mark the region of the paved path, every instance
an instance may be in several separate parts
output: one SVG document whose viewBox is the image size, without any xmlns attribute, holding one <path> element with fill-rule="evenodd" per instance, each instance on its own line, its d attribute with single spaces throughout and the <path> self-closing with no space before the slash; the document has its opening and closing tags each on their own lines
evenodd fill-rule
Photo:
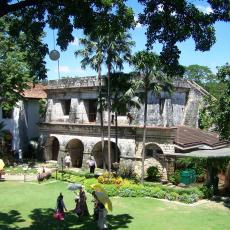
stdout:
<svg viewBox="0 0 230 230">
<path fill-rule="evenodd" d="M 3 179 L 6 181 L 33 181 L 37 180 L 37 175 L 33 174 L 34 175 L 25 175 L 25 177 L 22 173 L 22 175 L 16 175 L 6 174 L 2 176 L 2 180 Z"/>
</svg>

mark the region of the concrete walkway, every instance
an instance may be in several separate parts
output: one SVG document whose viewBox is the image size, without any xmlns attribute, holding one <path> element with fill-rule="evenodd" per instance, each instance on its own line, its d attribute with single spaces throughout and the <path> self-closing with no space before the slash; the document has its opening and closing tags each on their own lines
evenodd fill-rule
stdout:
<svg viewBox="0 0 230 230">
<path fill-rule="evenodd" d="M 16 175 L 6 174 L 2 176 L 2 180 L 9 181 L 33 181 L 37 180 L 37 176 L 36 174 L 26 175 L 20 174 Z"/>
</svg>

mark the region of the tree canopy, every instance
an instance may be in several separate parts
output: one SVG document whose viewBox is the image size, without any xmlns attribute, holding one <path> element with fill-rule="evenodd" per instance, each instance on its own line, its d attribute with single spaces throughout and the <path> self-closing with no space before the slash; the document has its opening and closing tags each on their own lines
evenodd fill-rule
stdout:
<svg viewBox="0 0 230 230">
<path fill-rule="evenodd" d="M 217 78 L 218 77 L 220 81 L 220 82 L 225 84 L 226 87 L 222 89 L 219 93 L 220 95 L 218 99 L 213 101 L 210 107 L 211 112 L 211 116 L 213 117 L 214 122 L 216 126 L 217 131 L 221 134 L 222 138 L 226 139 L 230 139 L 230 88 L 230 66 L 227 62 L 226 64 L 218 68 Z"/>
<path fill-rule="evenodd" d="M 1 87 L 1 97 L 9 99 L 9 95 L 13 95 L 12 104 L 20 98 L 20 94 L 26 87 L 26 82 L 31 81 L 35 82 L 47 78 L 44 59 L 48 51 L 47 45 L 43 43 L 41 39 L 44 34 L 44 30 L 47 25 L 52 29 L 57 29 L 57 44 L 62 50 L 66 50 L 69 43 L 75 39 L 72 34 L 74 29 L 83 29 L 84 33 L 94 35 L 98 32 L 94 29 L 100 27 L 100 34 L 108 33 L 105 25 L 109 25 L 111 34 L 117 34 L 123 28 L 128 29 L 134 26 L 134 20 L 133 11 L 125 5 L 123 0 L 91 0 L 87 1 L 77 0 L 66 0 L 58 1 L 54 0 L 46 1 L 38 0 L 26 1 L 16 1 L 6 0 L 1 1 L 0 16 L 2 21 L 0 31 L 6 40 L 18 48 L 13 51 L 17 52 L 17 62 L 23 62 L 22 69 L 18 68 L 18 73 L 15 68 L 9 66 L 16 60 L 16 54 L 10 53 L 8 47 L 0 49 L 2 60 L 1 65 L 2 81 L 9 86 L 6 91 L 6 87 Z M 3 69 L 7 66 L 8 69 L 15 70 L 11 75 Z M 3 61 L 6 62 L 6 54 L 7 52 L 8 64 L 3 67 Z"/>
<path fill-rule="evenodd" d="M 179 65 L 178 60 L 181 52 L 178 47 L 178 43 L 186 40 L 191 37 L 194 41 L 196 50 L 207 51 L 216 42 L 214 24 L 217 21 L 229 21 L 230 17 L 229 13 L 230 9 L 230 1 L 219 1 L 213 0 L 203 1 L 209 3 L 213 11 L 208 14 L 201 11 L 196 7 L 195 3 L 191 3 L 191 1 L 185 0 L 137 0 L 145 7 L 144 12 L 139 15 L 140 23 L 147 26 L 147 44 L 148 48 L 152 48 L 155 42 L 158 42 L 163 45 L 161 53 L 161 60 L 164 64 L 165 71 L 171 75 L 183 73 L 183 67 Z"/>
<path fill-rule="evenodd" d="M 27 83 L 35 81 L 37 72 L 39 67 L 41 74 L 46 72 L 43 59 L 45 55 L 46 51 L 46 47 L 43 46 L 41 42 L 41 37 L 34 38 L 33 44 L 37 46 L 38 50 L 30 43 L 30 39 L 23 33 L 20 33 L 18 37 L 14 37 L 10 36 L 9 27 L 13 19 L 15 18 L 3 17 L 0 20 L 0 83 L 1 81 L 0 90 L 0 98 L 1 106 L 7 108 L 12 106 L 21 98 L 21 94 L 24 89 L 28 87 Z"/>
</svg>

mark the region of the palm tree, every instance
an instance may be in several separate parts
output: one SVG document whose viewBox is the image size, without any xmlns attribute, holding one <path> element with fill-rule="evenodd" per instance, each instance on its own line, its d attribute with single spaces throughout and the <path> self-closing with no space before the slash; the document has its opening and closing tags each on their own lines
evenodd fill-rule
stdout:
<svg viewBox="0 0 230 230">
<path fill-rule="evenodd" d="M 103 169 L 105 170 L 104 148 L 104 128 L 103 113 L 103 109 L 102 88 L 101 67 L 104 60 L 103 54 L 102 50 L 103 50 L 101 46 L 103 38 L 99 36 L 96 40 L 92 40 L 89 35 L 85 38 L 83 38 L 79 39 L 80 44 L 85 48 L 78 50 L 75 52 L 75 56 L 81 56 L 82 58 L 81 63 L 81 67 L 85 69 L 88 65 L 89 66 L 96 71 L 97 71 L 98 75 L 99 87 L 99 110 L 100 116 L 101 136 L 101 146 L 103 158 Z"/>
<path fill-rule="evenodd" d="M 133 59 L 133 63 L 134 67 L 138 74 L 140 78 L 136 80 L 136 87 L 144 89 L 144 120 L 143 141 L 142 156 L 141 179 L 142 184 L 144 180 L 144 171 L 145 151 L 146 133 L 147 115 L 148 93 L 150 91 L 155 92 L 153 93 L 158 93 L 162 90 L 166 91 L 170 91 L 171 85 L 168 81 L 167 76 L 163 74 L 161 65 L 159 57 L 155 53 L 147 51 L 139 51 L 134 55 Z"/>
<path fill-rule="evenodd" d="M 123 65 L 124 61 L 131 61 L 131 47 L 135 42 L 131 41 L 131 37 L 127 32 L 109 33 L 102 35 L 98 35 L 93 34 L 91 37 L 90 35 L 85 39 L 81 40 L 82 45 L 86 48 L 74 53 L 77 55 L 81 55 L 83 58 L 81 62 L 83 68 L 90 64 L 91 68 L 92 68 L 97 70 L 100 77 L 101 69 L 102 64 L 105 64 L 107 69 L 107 79 L 108 83 L 107 92 L 108 121 L 108 169 L 111 173 L 111 142 L 110 138 L 111 122 L 111 98 L 110 77 L 112 70 L 120 69 L 119 70 L 123 69 Z M 101 125 L 103 121 L 102 114 L 101 114 Z M 102 110 L 102 105 L 100 107 Z"/>
<path fill-rule="evenodd" d="M 127 74 L 120 72 L 111 75 L 111 85 L 113 86 L 111 90 L 112 106 L 111 110 L 114 112 L 115 128 L 115 139 L 116 147 L 118 144 L 118 114 L 125 114 L 130 111 L 128 110 L 132 107 L 140 108 L 140 104 L 139 99 L 135 94 L 135 93 L 132 87 L 133 87 L 131 79 L 132 75 L 131 74 Z M 117 147 L 115 150 L 115 156 L 116 162 L 118 162 L 118 158 Z"/>
<path fill-rule="evenodd" d="M 110 135 L 111 127 L 111 89 L 110 82 L 111 70 L 115 70 L 117 69 L 122 70 L 124 61 L 130 62 L 131 60 L 131 48 L 134 44 L 133 40 L 132 42 L 131 39 L 131 35 L 125 32 L 119 32 L 115 34 L 109 34 L 104 45 L 105 52 L 106 56 L 106 61 L 105 61 L 107 68 L 108 93 L 108 98 L 107 102 L 108 106 L 108 169 L 110 173 L 111 171 L 111 142 L 110 138 L 111 134 Z"/>
</svg>

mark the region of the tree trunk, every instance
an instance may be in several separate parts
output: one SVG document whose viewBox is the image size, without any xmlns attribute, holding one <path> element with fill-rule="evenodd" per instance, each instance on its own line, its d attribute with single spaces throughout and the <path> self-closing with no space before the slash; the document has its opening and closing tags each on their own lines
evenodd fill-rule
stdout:
<svg viewBox="0 0 230 230">
<path fill-rule="evenodd" d="M 111 172 L 111 139 L 110 141 L 111 135 L 111 107 L 110 100 L 111 102 L 110 96 L 111 98 L 110 91 L 110 78 L 111 64 L 109 64 L 107 65 L 108 71 L 107 75 L 108 81 L 108 97 L 107 101 L 108 105 L 108 170 L 110 174 Z"/>
<path fill-rule="evenodd" d="M 230 160 L 227 167 L 227 168 L 225 172 L 225 178 L 224 187 L 226 192 L 229 193 L 230 191 Z"/>
<path fill-rule="evenodd" d="M 144 181 L 144 177 L 145 171 L 144 170 L 145 154 L 145 150 L 146 134 L 146 130 L 147 114 L 147 97 L 148 91 L 146 86 L 145 91 L 144 106 L 144 124 L 143 137 L 143 141 L 142 156 L 142 160 L 141 175 L 141 181 L 142 185 Z"/>
<path fill-rule="evenodd" d="M 117 110 L 115 113 L 115 145 L 116 143 L 115 150 L 115 161 L 118 162 L 118 147 L 117 149 L 118 143 L 118 123 L 117 118 L 118 114 L 117 116 Z"/>
<path fill-rule="evenodd" d="M 98 68 L 98 72 L 99 88 L 99 93 L 100 107 L 100 111 L 99 109 L 100 114 L 100 118 L 101 134 L 101 147 L 102 153 L 103 165 L 103 169 L 105 172 L 106 168 L 105 162 L 104 149 L 104 129 L 103 114 L 103 110 L 102 106 L 103 108 L 102 101 L 102 86 L 101 81 L 102 83 L 101 76 L 101 67 L 99 63 Z"/>
</svg>

